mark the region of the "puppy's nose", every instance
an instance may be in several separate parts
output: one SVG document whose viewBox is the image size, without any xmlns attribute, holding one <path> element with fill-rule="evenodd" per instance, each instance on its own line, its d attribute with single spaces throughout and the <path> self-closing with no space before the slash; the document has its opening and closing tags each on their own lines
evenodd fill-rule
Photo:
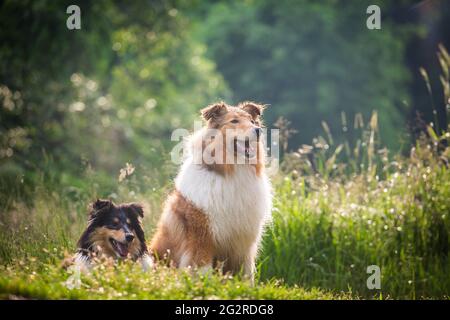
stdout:
<svg viewBox="0 0 450 320">
<path fill-rule="evenodd" d="M 131 234 L 126 234 L 126 235 L 125 237 L 127 242 L 131 242 L 133 241 L 135 236 L 134 235 L 130 233 Z"/>
<path fill-rule="evenodd" d="M 261 134 L 261 130 L 262 132 L 261 128 L 257 127 L 255 128 L 254 129 L 257 137 L 259 137 Z"/>
</svg>

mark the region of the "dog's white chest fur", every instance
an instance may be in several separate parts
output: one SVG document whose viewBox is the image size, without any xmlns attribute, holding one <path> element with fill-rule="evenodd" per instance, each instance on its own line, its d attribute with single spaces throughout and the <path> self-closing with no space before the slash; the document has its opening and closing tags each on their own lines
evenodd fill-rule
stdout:
<svg viewBox="0 0 450 320">
<path fill-rule="evenodd" d="M 259 241 L 264 225 L 271 217 L 271 188 L 269 180 L 264 173 L 259 176 L 256 175 L 254 167 L 249 165 L 235 165 L 233 174 L 223 176 L 198 164 L 193 164 L 191 159 L 187 159 L 183 165 L 175 181 L 177 190 L 184 196 L 207 214 L 210 222 L 210 228 L 218 249 L 231 250 L 246 250 Z"/>
</svg>

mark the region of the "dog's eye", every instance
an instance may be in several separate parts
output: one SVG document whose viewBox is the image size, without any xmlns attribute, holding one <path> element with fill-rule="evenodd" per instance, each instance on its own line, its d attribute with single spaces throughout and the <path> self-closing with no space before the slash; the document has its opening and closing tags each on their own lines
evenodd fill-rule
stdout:
<svg viewBox="0 0 450 320">
<path fill-rule="evenodd" d="M 239 123 L 239 120 L 235 119 L 234 119 L 230 121 L 231 123 L 235 124 Z"/>
<path fill-rule="evenodd" d="M 252 122 L 250 123 L 255 124 L 255 121 L 253 120 L 250 121 Z"/>
</svg>

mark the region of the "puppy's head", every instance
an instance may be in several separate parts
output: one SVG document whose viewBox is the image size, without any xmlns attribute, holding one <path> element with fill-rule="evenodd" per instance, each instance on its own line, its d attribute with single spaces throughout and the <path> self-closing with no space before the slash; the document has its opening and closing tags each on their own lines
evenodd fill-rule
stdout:
<svg viewBox="0 0 450 320">
<path fill-rule="evenodd" d="M 109 200 L 97 200 L 91 206 L 89 214 L 89 219 L 88 228 L 82 236 L 79 242 L 79 248 L 86 250 L 92 251 L 116 258 L 138 257 L 147 251 L 144 233 L 140 221 L 143 216 L 143 210 L 141 205 L 135 203 L 116 205 Z"/>
<path fill-rule="evenodd" d="M 265 107 L 264 105 L 259 104 L 252 102 L 243 102 L 236 106 L 231 106 L 222 102 L 211 105 L 201 110 L 202 117 L 206 120 L 208 129 L 218 130 L 223 139 L 220 143 L 225 143 L 227 149 L 237 155 L 241 155 L 248 159 L 252 159 L 258 156 L 259 139 L 262 132 L 262 121 L 261 116 Z M 217 140 L 213 142 L 217 143 Z"/>
</svg>

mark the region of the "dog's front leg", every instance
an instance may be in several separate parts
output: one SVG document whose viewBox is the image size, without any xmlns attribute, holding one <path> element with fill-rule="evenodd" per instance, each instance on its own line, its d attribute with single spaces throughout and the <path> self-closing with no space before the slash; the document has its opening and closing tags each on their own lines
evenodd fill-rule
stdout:
<svg viewBox="0 0 450 320">
<path fill-rule="evenodd" d="M 249 250 L 243 260 L 243 272 L 245 276 L 249 277 L 249 278 L 251 282 L 253 286 L 254 284 L 254 275 L 256 271 L 256 267 L 255 263 L 257 252 L 257 247 L 255 243 Z"/>
<path fill-rule="evenodd" d="M 197 268 L 200 270 L 205 270 L 212 269 L 212 255 L 200 254 L 197 253 L 199 252 L 193 253 L 186 251 L 188 252 L 184 252 L 180 259 L 178 266 L 180 268 Z"/>
<path fill-rule="evenodd" d="M 207 243 L 203 243 L 196 246 L 189 246 L 189 249 L 185 250 L 182 254 L 179 261 L 178 266 L 180 268 L 197 268 L 200 272 L 204 273 L 208 272 L 208 270 L 212 269 L 213 257 L 213 250 L 212 246 Z"/>
</svg>

